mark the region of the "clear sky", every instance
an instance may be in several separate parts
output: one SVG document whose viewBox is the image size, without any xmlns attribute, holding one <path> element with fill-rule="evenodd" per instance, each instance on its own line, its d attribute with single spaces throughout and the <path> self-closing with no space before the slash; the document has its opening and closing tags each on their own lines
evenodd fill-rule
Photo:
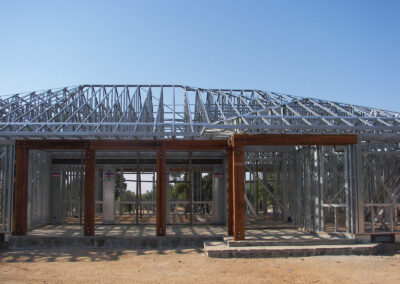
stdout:
<svg viewBox="0 0 400 284">
<path fill-rule="evenodd" d="M 319 1 L 226 1 L 210 0 L 192 1 L 188 0 L 176 1 L 101 1 L 97 0 L 39 1 L 0 0 L 0 95 L 82 84 L 102 83 L 121 84 L 149 83 L 178 84 L 207 88 L 253 88 L 369 106 L 400 112 L 400 1 Z"/>
</svg>

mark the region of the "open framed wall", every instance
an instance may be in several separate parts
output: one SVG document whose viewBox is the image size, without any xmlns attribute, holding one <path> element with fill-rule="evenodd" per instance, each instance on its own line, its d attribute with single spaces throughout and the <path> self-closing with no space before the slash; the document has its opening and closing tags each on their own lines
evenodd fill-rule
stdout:
<svg viewBox="0 0 400 284">
<path fill-rule="evenodd" d="M 14 170 L 15 148 L 13 140 L 8 142 L 1 142 L 0 145 L 0 233 L 11 233 L 13 226 L 13 220 L 14 182 Z"/>
<path fill-rule="evenodd" d="M 23 234 L 34 228 L 46 224 L 66 223 L 81 224 L 85 235 L 95 235 L 95 224 L 123 224 L 124 214 L 131 214 L 126 224 L 150 224 L 156 226 L 158 235 L 165 235 L 166 224 L 227 224 L 227 234 L 243 233 L 236 235 L 236 239 L 244 239 L 246 227 L 250 229 L 248 219 L 254 219 L 251 225 L 280 224 L 291 225 L 309 231 L 355 235 L 360 234 L 399 234 L 399 195 L 400 191 L 399 152 L 399 141 L 364 139 L 356 136 L 270 135 L 233 136 L 232 141 L 190 141 L 178 142 L 173 140 L 153 141 L 128 141 L 116 142 L 100 141 L 19 141 L 3 145 L 1 177 L 11 177 L 15 174 L 16 179 L 2 178 L 2 231 Z M 124 172 L 133 176 L 137 194 L 141 191 L 139 183 L 149 182 L 153 189 L 150 200 L 138 199 L 127 201 L 115 200 L 115 177 Z M 183 185 L 183 200 L 174 200 L 171 196 L 171 189 L 179 183 Z M 107 198 L 104 193 L 107 186 L 111 188 L 109 197 L 113 206 L 111 210 L 106 208 Z M 56 156 L 62 153 L 69 158 L 69 163 L 64 157 Z M 124 202 L 128 202 L 128 209 L 123 209 Z M 150 175 L 146 181 L 141 174 Z M 113 164 L 110 159 L 120 161 Z M 15 167 L 10 167 L 16 159 Z M 201 191 L 206 185 L 207 191 Z M 185 221 L 178 222 L 178 217 Z"/>
</svg>

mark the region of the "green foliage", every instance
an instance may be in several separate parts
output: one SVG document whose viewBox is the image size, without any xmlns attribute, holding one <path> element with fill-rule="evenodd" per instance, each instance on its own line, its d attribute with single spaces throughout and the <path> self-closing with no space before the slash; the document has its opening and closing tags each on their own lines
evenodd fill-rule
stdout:
<svg viewBox="0 0 400 284">
<path fill-rule="evenodd" d="M 171 173 L 171 180 L 176 183 L 170 183 L 169 186 L 170 196 L 170 200 L 183 201 L 190 201 L 191 191 L 191 185 L 190 174 L 186 175 L 179 173 Z M 208 201 L 212 200 L 212 174 L 207 174 L 202 177 L 200 193 L 200 200 Z M 198 194 L 195 194 L 195 199 L 197 199 Z M 185 180 L 186 177 L 186 182 Z"/>
<path fill-rule="evenodd" d="M 134 192 L 127 190 L 123 191 L 125 192 L 120 193 L 120 196 L 119 197 L 121 201 L 135 201 L 136 196 Z"/>
<path fill-rule="evenodd" d="M 202 200 L 207 201 L 211 201 L 212 199 L 212 174 L 208 174 L 202 177 L 201 190 L 201 194 Z"/>
<path fill-rule="evenodd" d="M 150 201 L 153 200 L 153 190 L 145 193 L 142 193 L 142 200 L 146 201 Z"/>
<path fill-rule="evenodd" d="M 115 175 L 115 200 L 117 200 L 125 191 L 126 193 L 127 185 L 127 184 L 122 172 L 117 172 L 116 170 Z"/>
<path fill-rule="evenodd" d="M 189 184 L 185 183 L 174 183 L 176 184 L 172 187 L 170 187 L 170 198 L 171 200 L 184 201 L 186 200 L 186 193 L 188 192 L 189 188 Z"/>
</svg>

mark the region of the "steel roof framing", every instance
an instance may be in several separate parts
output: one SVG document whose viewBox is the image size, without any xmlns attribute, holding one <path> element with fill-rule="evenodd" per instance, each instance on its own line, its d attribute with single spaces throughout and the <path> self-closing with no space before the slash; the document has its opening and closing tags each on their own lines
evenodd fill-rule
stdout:
<svg viewBox="0 0 400 284">
<path fill-rule="evenodd" d="M 370 137 L 395 136 L 400 134 L 400 113 L 396 112 L 309 98 L 304 98 L 258 90 L 218 89 L 206 89 L 177 85 L 82 85 L 13 95 L 0 100 L 0 139 L 156 139 L 227 139 L 233 134 L 356 134 Z"/>
</svg>

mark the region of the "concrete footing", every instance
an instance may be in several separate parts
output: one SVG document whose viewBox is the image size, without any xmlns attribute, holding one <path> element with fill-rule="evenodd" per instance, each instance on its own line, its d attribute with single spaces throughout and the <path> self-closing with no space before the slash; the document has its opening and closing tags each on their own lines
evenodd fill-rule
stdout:
<svg viewBox="0 0 400 284">
<path fill-rule="evenodd" d="M 400 234 L 398 233 L 386 232 L 384 233 L 364 234 L 356 234 L 355 237 L 358 243 L 367 243 L 371 242 L 386 243 L 400 243 Z"/>
</svg>

